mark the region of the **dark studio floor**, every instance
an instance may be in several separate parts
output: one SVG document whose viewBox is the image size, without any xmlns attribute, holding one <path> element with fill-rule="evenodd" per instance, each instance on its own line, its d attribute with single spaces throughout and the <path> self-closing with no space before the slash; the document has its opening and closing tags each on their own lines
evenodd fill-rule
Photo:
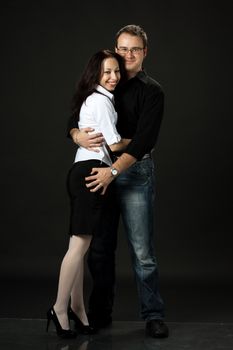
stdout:
<svg viewBox="0 0 233 350">
<path fill-rule="evenodd" d="M 153 350 L 151 349 L 171 350 L 194 349 L 199 350 L 232 349 L 233 341 L 233 331 L 232 333 L 233 324 L 211 323 L 188 323 L 168 322 L 171 332 L 170 337 L 166 339 L 154 339 L 144 336 L 143 323 L 130 321 L 115 321 L 111 327 L 102 331 L 98 334 L 93 336 L 80 336 L 73 340 L 64 340 L 57 338 L 56 334 L 52 331 L 47 335 L 44 331 L 46 323 L 45 320 L 35 319 L 0 319 L 1 332 L 0 330 L 1 339 L 0 343 L 1 349 L 14 350 L 12 349 L 32 350 L 72 350 L 108 350 L 112 349 L 121 350 Z"/>
<path fill-rule="evenodd" d="M 1 287 L 0 349 L 8 350 L 21 349 L 72 350 L 105 350 L 116 349 L 122 350 L 126 349 L 141 350 L 145 349 L 178 350 L 187 349 L 194 350 L 216 350 L 233 349 L 233 288 L 231 284 L 222 283 L 217 286 L 213 283 L 196 283 L 192 282 L 183 284 L 179 283 L 166 283 L 161 281 L 161 292 L 166 303 L 167 313 L 166 320 L 170 330 L 170 336 L 166 339 L 152 339 L 145 336 L 144 331 L 144 323 L 138 319 L 137 297 L 132 280 L 119 281 L 117 289 L 112 326 L 103 330 L 93 336 L 79 336 L 74 340 L 62 340 L 57 337 L 52 326 L 48 334 L 45 331 L 46 324 L 45 313 L 55 297 L 56 287 L 56 281 L 36 281 L 32 279 L 21 281 L 9 281 L 5 280 Z"/>
</svg>

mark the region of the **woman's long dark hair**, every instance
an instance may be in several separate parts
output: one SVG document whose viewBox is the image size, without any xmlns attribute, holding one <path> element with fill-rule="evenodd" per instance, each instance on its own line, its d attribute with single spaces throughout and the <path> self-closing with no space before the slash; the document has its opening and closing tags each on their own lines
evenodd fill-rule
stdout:
<svg viewBox="0 0 233 350">
<path fill-rule="evenodd" d="M 71 107 L 72 115 L 79 120 L 79 115 L 82 104 L 87 98 L 90 95 L 96 90 L 96 87 L 99 83 L 101 77 L 102 69 L 102 62 L 107 58 L 115 58 L 119 65 L 121 76 L 121 81 L 125 80 L 126 75 L 125 70 L 123 58 L 118 54 L 112 51 L 108 50 L 101 50 L 96 53 L 91 57 L 84 70 L 79 81 L 78 82 L 72 99 L 72 103 Z"/>
</svg>

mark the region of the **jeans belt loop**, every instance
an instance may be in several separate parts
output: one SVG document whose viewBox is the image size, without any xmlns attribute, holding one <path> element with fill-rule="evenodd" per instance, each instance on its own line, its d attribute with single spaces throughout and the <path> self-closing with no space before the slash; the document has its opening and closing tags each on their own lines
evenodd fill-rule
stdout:
<svg viewBox="0 0 233 350">
<path fill-rule="evenodd" d="M 146 154 L 141 158 L 144 159 L 151 158 L 151 153 L 148 153 Z"/>
</svg>

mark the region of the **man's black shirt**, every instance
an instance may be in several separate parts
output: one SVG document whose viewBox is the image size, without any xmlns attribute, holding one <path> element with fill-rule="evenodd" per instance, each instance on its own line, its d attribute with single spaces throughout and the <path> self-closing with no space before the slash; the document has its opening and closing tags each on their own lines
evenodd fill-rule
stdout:
<svg viewBox="0 0 233 350">
<path fill-rule="evenodd" d="M 117 129 L 122 138 L 130 138 L 132 140 L 124 152 L 133 156 L 139 160 L 146 154 L 151 152 L 155 145 L 157 140 L 163 114 L 164 104 L 164 94 L 160 84 L 148 76 L 144 71 L 140 71 L 137 75 L 124 83 L 118 85 L 114 93 L 115 97 L 115 106 L 118 116 Z M 78 127 L 77 122 L 74 117 L 71 117 L 68 126 L 68 130 Z"/>
</svg>

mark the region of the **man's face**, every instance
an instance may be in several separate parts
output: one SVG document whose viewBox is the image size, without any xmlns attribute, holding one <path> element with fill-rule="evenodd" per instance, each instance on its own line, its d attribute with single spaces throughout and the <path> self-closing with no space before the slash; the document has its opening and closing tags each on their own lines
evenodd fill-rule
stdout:
<svg viewBox="0 0 233 350">
<path fill-rule="evenodd" d="M 125 67 L 129 76 L 130 77 L 131 77 L 135 76 L 138 72 L 142 70 L 142 64 L 147 52 L 147 48 L 144 48 L 142 39 L 140 37 L 131 35 L 127 33 L 123 33 L 118 37 L 116 52 L 121 55 L 124 59 L 125 63 Z"/>
</svg>

